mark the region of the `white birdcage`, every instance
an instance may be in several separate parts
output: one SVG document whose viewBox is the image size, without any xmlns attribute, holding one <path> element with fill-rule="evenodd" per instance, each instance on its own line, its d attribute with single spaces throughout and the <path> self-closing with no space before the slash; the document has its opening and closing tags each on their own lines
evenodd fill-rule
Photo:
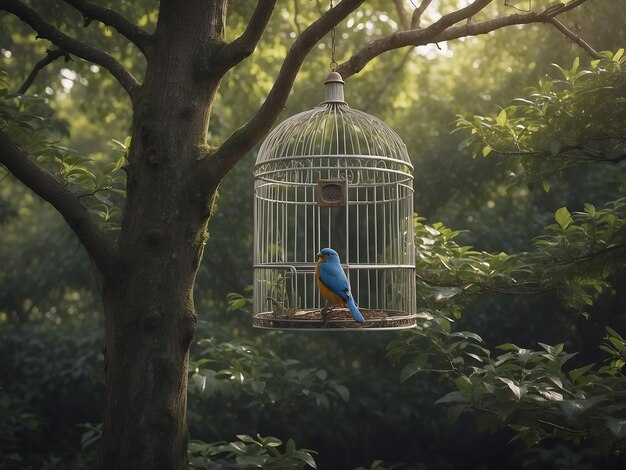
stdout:
<svg viewBox="0 0 626 470">
<path fill-rule="evenodd" d="M 255 327 L 286 329 L 393 329 L 414 327 L 416 314 L 415 259 L 413 225 L 413 169 L 405 145 L 396 133 L 378 118 L 349 107 L 344 100 L 342 77 L 333 71 L 326 80 L 326 98 L 319 106 L 286 119 L 270 133 L 260 148 L 255 167 L 254 307 L 253 322 Z M 351 286 L 353 296 L 367 322 L 357 324 L 346 309 L 335 309 L 329 316 L 315 282 L 316 255 L 323 247 L 331 247 L 338 252 Z"/>
</svg>

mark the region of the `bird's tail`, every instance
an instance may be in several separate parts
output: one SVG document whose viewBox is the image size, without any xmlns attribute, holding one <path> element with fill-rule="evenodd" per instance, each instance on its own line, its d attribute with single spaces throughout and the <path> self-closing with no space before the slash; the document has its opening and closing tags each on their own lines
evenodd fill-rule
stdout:
<svg viewBox="0 0 626 470">
<path fill-rule="evenodd" d="M 350 296 L 349 296 L 346 302 L 347 305 L 354 318 L 355 321 L 361 323 L 365 322 L 365 320 L 361 313 L 357 307 L 352 297 Z"/>
</svg>

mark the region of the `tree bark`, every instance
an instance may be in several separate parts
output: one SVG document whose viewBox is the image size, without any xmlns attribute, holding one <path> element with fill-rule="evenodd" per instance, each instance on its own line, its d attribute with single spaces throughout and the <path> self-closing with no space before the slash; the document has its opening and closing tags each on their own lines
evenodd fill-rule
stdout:
<svg viewBox="0 0 626 470">
<path fill-rule="evenodd" d="M 133 97 L 134 117 L 127 170 L 127 196 L 119 243 L 119 263 L 115 277 L 105 280 L 102 291 L 106 319 L 106 406 L 103 424 L 102 469 L 185 469 L 188 437 L 186 417 L 188 356 L 195 329 L 196 317 L 193 300 L 193 286 L 207 236 L 206 226 L 216 188 L 198 186 L 195 168 L 204 151 L 211 107 L 220 79 L 197 74 L 197 66 L 221 38 L 223 12 L 217 2 L 188 2 L 183 6 L 166 0 L 163 5 L 154 40 L 158 54 L 151 57 L 143 84 Z"/>
</svg>

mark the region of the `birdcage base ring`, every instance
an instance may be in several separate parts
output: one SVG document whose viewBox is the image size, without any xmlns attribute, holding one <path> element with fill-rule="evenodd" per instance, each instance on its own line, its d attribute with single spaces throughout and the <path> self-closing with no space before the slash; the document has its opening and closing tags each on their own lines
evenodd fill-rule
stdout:
<svg viewBox="0 0 626 470">
<path fill-rule="evenodd" d="M 282 315 L 271 312 L 263 312 L 252 315 L 254 328 L 282 330 L 325 331 L 346 331 L 361 330 L 374 331 L 408 329 L 416 326 L 417 315 L 399 311 L 360 309 L 366 321 L 362 323 L 355 322 L 348 308 L 336 308 L 329 311 L 318 309 L 301 310 Z"/>
</svg>

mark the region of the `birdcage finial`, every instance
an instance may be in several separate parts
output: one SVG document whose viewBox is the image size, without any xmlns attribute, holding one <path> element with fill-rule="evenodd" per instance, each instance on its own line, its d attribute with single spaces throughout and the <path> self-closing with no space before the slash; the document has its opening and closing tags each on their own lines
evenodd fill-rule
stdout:
<svg viewBox="0 0 626 470">
<path fill-rule="evenodd" d="M 325 103 L 345 103 L 344 92 L 343 88 L 344 88 L 345 83 L 341 76 L 338 72 L 332 71 L 328 76 L 325 82 Z"/>
</svg>

